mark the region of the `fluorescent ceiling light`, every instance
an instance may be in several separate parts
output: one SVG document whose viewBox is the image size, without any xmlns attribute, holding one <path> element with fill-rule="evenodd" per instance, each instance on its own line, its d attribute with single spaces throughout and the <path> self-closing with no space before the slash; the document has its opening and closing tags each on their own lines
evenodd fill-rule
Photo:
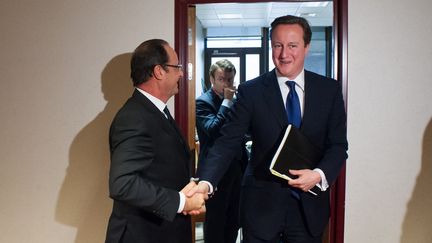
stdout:
<svg viewBox="0 0 432 243">
<path fill-rule="evenodd" d="M 316 13 L 301 13 L 300 15 L 304 17 L 315 17 L 316 15 Z"/>
<path fill-rule="evenodd" d="M 242 14 L 219 14 L 217 15 L 219 19 L 240 19 L 242 18 Z"/>
<path fill-rule="evenodd" d="M 303 5 L 301 6 L 308 7 L 325 7 L 330 3 L 328 2 L 306 2 L 301 4 Z"/>
</svg>

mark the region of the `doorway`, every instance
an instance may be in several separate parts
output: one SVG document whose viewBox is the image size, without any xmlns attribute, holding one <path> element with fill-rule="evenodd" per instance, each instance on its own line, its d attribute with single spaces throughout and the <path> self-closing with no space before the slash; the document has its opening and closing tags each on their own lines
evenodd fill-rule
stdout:
<svg viewBox="0 0 432 243">
<path fill-rule="evenodd" d="M 331 58 L 333 63 L 332 68 L 326 70 L 336 79 L 341 80 L 343 87 L 343 92 L 345 99 L 347 92 L 347 0 L 333 0 L 333 30 L 331 35 L 333 39 L 333 43 L 331 47 L 333 50 Z M 344 213 L 345 191 L 345 169 L 343 169 L 336 183 L 332 188 L 331 201 L 331 216 L 327 238 L 328 242 L 332 242 L 342 243 L 344 240 Z M 190 41 L 190 31 L 188 28 L 188 19 L 187 11 L 189 6 L 194 6 L 208 3 L 208 1 L 200 0 L 175 0 L 175 48 L 179 55 L 180 62 L 184 63 L 188 63 L 188 49 Z M 184 134 L 188 134 L 188 137 L 192 135 L 190 123 L 196 119 L 190 115 L 195 113 L 190 111 L 191 107 L 196 107 L 190 103 L 194 103 L 195 93 L 190 91 L 189 86 L 191 82 L 184 80 L 175 99 L 175 110 L 181 112 L 176 112 L 176 119 Z M 269 3 L 272 1 L 258 1 L 239 0 L 235 3 Z M 220 0 L 212 1 L 212 3 L 232 4 L 232 1 Z M 300 1 L 293 0 L 285 2 L 300 3 Z M 307 3 L 312 1 L 303 1 Z M 185 78 L 189 75 L 185 75 Z M 313 1 L 317 2 L 323 1 Z"/>
</svg>

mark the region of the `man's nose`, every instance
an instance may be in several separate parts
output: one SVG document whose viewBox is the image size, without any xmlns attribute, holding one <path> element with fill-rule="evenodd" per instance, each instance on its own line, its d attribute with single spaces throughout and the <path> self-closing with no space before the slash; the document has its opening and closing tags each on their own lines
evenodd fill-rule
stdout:
<svg viewBox="0 0 432 243">
<path fill-rule="evenodd" d="M 283 47 L 280 54 L 281 57 L 286 57 L 290 51 L 289 48 L 285 47 Z"/>
</svg>

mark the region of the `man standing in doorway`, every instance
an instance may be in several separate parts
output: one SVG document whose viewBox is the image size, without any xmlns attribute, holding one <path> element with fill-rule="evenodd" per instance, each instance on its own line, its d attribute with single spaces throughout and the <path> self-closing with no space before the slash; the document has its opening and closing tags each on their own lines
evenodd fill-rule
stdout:
<svg viewBox="0 0 432 243">
<path fill-rule="evenodd" d="M 233 85 L 236 72 L 235 66 L 228 59 L 222 59 L 211 65 L 209 72 L 210 80 L 213 87 L 196 99 L 196 124 L 200 145 L 199 164 L 207 155 L 217 138 L 220 137 L 220 130 L 227 120 L 231 108 L 233 104 L 233 100 L 236 89 Z M 247 157 L 244 146 L 238 152 L 230 166 L 222 178 L 218 186 L 218 193 L 213 196 L 206 204 L 206 213 L 204 225 L 204 239 L 206 243 L 235 243 L 239 228 L 239 220 L 238 216 L 241 178 L 243 173 L 242 169 L 247 162 Z"/>
<path fill-rule="evenodd" d="M 323 231 L 328 223 L 330 213 L 329 186 L 334 183 L 347 157 L 346 116 L 340 82 L 315 74 L 304 69 L 304 61 L 309 49 L 312 34 L 309 24 L 304 18 L 288 15 L 274 19 L 271 25 L 271 34 L 272 58 L 275 65 L 275 69 L 239 86 L 237 100 L 233 106 L 229 121 L 221 130 L 221 135 L 210 150 L 207 157 L 201 161 L 197 172 L 201 181 L 198 186 L 189 191 L 188 195 L 198 192 L 213 192 L 242 144 L 244 134 L 249 130 L 252 140 L 252 154 L 243 178 L 240 205 L 240 220 L 245 243 L 321 243 Z M 314 169 L 290 170 L 290 173 L 299 177 L 288 182 L 272 175 L 269 170 L 269 166 L 282 133 L 289 124 L 297 126 L 306 137 L 323 151 L 324 155 Z M 317 197 L 306 191 L 317 185 L 321 190 Z M 296 103 L 295 107 L 290 105 Z"/>
</svg>

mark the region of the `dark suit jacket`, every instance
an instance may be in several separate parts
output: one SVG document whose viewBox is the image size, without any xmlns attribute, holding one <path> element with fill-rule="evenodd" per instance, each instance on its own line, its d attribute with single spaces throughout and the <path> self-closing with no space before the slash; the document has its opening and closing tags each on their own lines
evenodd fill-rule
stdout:
<svg viewBox="0 0 432 243">
<path fill-rule="evenodd" d="M 209 150 L 213 145 L 216 139 L 221 136 L 220 130 L 227 120 L 230 112 L 230 108 L 221 105 L 223 101 L 211 88 L 209 90 L 196 99 L 196 121 L 197 133 L 199 138 L 200 146 L 199 161 L 200 161 L 207 157 Z M 243 171 L 246 165 L 247 161 L 247 152 L 244 145 L 242 147 L 235 158 L 239 164 L 242 171 Z M 244 142 L 248 139 L 245 137 Z"/>
<path fill-rule="evenodd" d="M 234 160 L 220 182 L 218 189 L 218 194 L 211 198 L 206 204 L 206 212 L 204 226 L 204 236 L 205 242 L 234 242 L 236 238 L 239 227 L 239 203 L 241 180 L 243 173 L 244 165 L 247 161 L 246 148 L 242 146 Z M 220 135 L 220 130 L 225 123 L 230 112 L 230 108 L 222 105 L 223 99 L 218 96 L 212 88 L 196 99 L 196 124 L 200 145 L 199 161 L 205 158 L 209 150 Z M 226 215 L 232 215 L 227 218 Z"/>
<path fill-rule="evenodd" d="M 276 77 L 275 70 L 240 85 L 238 91 L 237 100 L 232 109 L 230 120 L 223 128 L 221 132 L 222 136 L 216 142 L 206 159 L 202 161 L 198 169 L 198 176 L 203 180 L 207 180 L 216 186 L 232 158 L 241 145 L 244 134 L 249 130 L 253 141 L 251 158 L 244 176 L 243 187 L 250 188 L 244 194 L 246 198 L 242 198 L 241 211 L 242 226 L 264 238 L 273 236 L 285 219 L 281 212 L 286 205 L 280 199 L 280 195 L 286 191 L 287 182 L 279 179 L 269 173 L 269 166 L 282 132 L 284 128 L 288 125 L 283 101 Z M 309 139 L 323 150 L 325 154 L 318 166 L 325 174 L 330 185 L 335 181 L 347 157 L 346 118 L 340 83 L 305 70 L 305 89 L 304 112 L 301 130 Z M 308 228 L 312 235 L 318 235 L 322 233 L 329 220 L 329 189 L 316 197 L 308 193 L 301 193 L 301 201 Z"/>
<path fill-rule="evenodd" d="M 111 161 L 109 183 L 110 196 L 114 201 L 113 210 L 109 222 L 106 242 L 190 242 L 191 232 L 190 218 L 177 213 L 179 202 L 179 191 L 189 182 L 190 174 L 189 148 L 176 127 L 172 126 L 161 111 L 139 91 L 135 90 L 132 96 L 119 111 L 112 122 L 109 139 L 111 155 Z"/>
<path fill-rule="evenodd" d="M 196 123 L 197 131 L 200 143 L 200 148 L 199 161 L 206 157 L 209 150 L 212 146 L 214 142 L 220 135 L 219 131 L 224 124 L 230 111 L 228 107 L 221 105 L 223 100 L 211 89 L 196 99 Z"/>
</svg>

